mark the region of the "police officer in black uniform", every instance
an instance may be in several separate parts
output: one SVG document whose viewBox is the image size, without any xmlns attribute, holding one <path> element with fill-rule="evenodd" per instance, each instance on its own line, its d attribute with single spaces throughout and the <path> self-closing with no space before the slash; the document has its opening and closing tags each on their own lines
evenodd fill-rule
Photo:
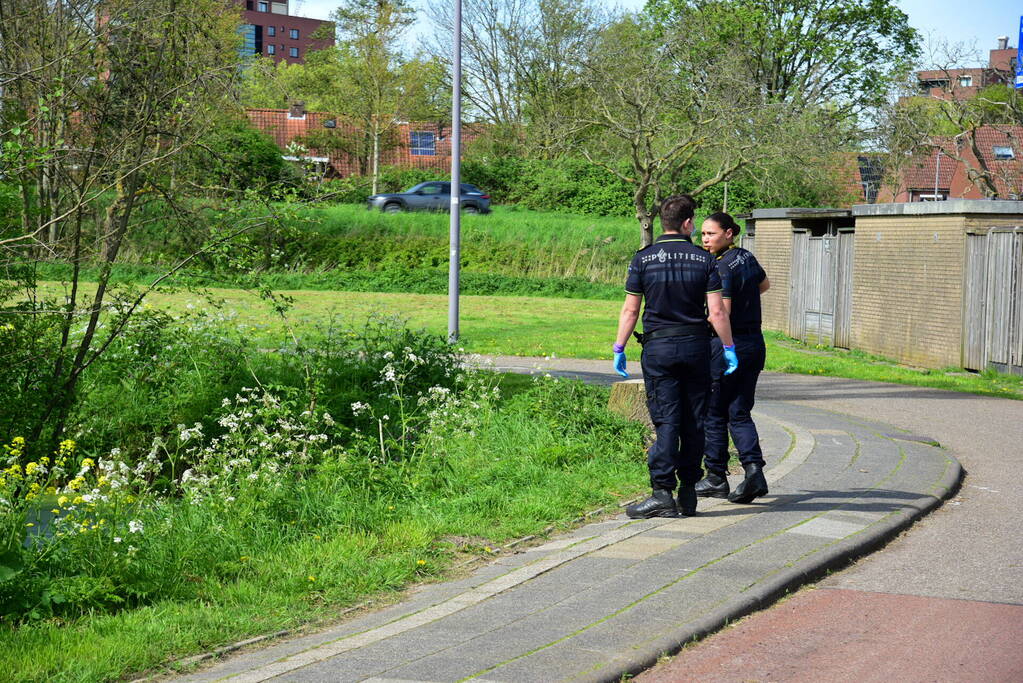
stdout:
<svg viewBox="0 0 1023 683">
<path fill-rule="evenodd" d="M 731 344 L 731 332 L 722 298 L 720 277 L 713 255 L 691 243 L 695 202 L 688 194 L 664 199 L 659 211 L 663 233 L 652 245 L 637 252 L 630 265 L 626 285 L 626 299 L 621 312 L 614 352 L 614 368 L 626 378 L 624 348 L 636 325 L 643 301 L 643 335 L 638 335 L 643 346 L 641 360 L 649 412 L 656 431 L 656 440 L 647 453 L 653 496 L 625 510 L 630 518 L 671 517 L 695 515 L 697 500 L 695 485 L 702 475 L 700 460 L 704 450 L 704 414 L 711 381 L 708 320 L 724 344 L 721 352 L 728 356 L 728 373 L 739 364 Z M 679 486 L 677 505 L 672 493 Z"/>
<path fill-rule="evenodd" d="M 728 213 L 714 213 L 705 220 L 701 229 L 703 246 L 714 256 L 722 284 L 722 295 L 730 316 L 732 337 L 742 364 L 735 373 L 726 374 L 722 339 L 715 337 L 711 339 L 712 383 L 707 413 L 704 458 L 707 476 L 695 485 L 699 496 L 727 498 L 732 502 L 747 503 L 768 493 L 768 485 L 763 473 L 764 461 L 757 430 L 751 415 L 758 377 L 764 367 L 766 351 L 761 329 L 761 294 L 771 286 L 765 272 L 752 253 L 733 244 L 740 228 Z M 746 475 L 744 479 L 731 493 L 727 477 L 728 437 L 730 431 Z"/>
</svg>

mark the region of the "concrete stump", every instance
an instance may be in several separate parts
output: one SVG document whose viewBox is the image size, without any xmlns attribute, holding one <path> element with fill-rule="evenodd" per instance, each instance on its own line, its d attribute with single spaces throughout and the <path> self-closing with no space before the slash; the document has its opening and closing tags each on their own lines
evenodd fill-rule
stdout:
<svg viewBox="0 0 1023 683">
<path fill-rule="evenodd" d="M 640 379 L 629 379 L 612 384 L 608 407 L 611 411 L 619 414 L 629 419 L 639 421 L 652 428 L 652 424 L 647 407 L 644 382 Z"/>
</svg>

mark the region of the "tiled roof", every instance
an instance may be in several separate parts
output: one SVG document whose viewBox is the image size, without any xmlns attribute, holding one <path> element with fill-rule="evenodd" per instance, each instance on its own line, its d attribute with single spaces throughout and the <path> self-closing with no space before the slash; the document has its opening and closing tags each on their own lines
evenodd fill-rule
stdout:
<svg viewBox="0 0 1023 683">
<path fill-rule="evenodd" d="M 954 159 L 942 153 L 939 165 L 937 148 L 931 148 L 926 151 L 916 154 L 904 170 L 903 175 L 905 188 L 914 189 L 933 189 L 935 184 L 935 172 L 938 171 L 938 188 L 947 191 L 951 186 L 952 179 L 958 164 Z"/>
</svg>

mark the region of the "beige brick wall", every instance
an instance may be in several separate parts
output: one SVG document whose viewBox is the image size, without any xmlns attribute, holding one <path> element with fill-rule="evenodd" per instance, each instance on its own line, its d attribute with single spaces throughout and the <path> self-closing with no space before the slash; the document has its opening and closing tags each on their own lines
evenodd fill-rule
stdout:
<svg viewBox="0 0 1023 683">
<path fill-rule="evenodd" d="M 755 243 L 756 257 L 766 272 L 772 287 L 762 298 L 763 328 L 788 333 L 789 302 L 792 236 L 791 220 L 785 219 L 758 219 L 756 225 L 756 234 Z"/>
<path fill-rule="evenodd" d="M 903 362 L 931 367 L 958 365 L 960 360 L 964 242 L 964 216 L 901 216 L 857 217 L 855 239 L 852 322 L 852 347 L 895 358 Z"/>
<path fill-rule="evenodd" d="M 1021 221 L 1019 216 L 904 215 L 900 216 L 859 216 L 856 220 L 852 322 L 852 347 L 893 358 L 902 362 L 928 367 L 960 366 L 962 361 L 962 319 L 966 230 L 978 227 L 1016 225 Z"/>
</svg>

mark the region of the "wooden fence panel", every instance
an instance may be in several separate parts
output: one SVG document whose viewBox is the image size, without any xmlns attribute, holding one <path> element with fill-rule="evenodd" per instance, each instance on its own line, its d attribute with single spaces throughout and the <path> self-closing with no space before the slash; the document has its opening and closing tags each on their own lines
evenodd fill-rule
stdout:
<svg viewBox="0 0 1023 683">
<path fill-rule="evenodd" d="M 972 234 L 967 236 L 966 253 L 965 284 L 964 288 L 963 353 L 962 363 L 964 368 L 979 371 L 986 367 L 986 333 L 987 269 L 987 234 Z"/>
</svg>

